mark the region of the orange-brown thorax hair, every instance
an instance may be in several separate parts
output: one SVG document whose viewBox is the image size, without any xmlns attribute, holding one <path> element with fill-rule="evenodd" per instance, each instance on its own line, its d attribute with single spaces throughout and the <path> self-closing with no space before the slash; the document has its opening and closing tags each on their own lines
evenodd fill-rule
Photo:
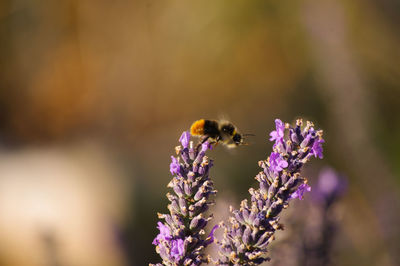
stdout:
<svg viewBox="0 0 400 266">
<path fill-rule="evenodd" d="M 204 130 L 205 120 L 203 119 L 199 120 L 198 120 L 193 123 L 190 130 L 191 134 L 191 135 L 195 136 L 196 135 L 204 135 Z"/>
</svg>

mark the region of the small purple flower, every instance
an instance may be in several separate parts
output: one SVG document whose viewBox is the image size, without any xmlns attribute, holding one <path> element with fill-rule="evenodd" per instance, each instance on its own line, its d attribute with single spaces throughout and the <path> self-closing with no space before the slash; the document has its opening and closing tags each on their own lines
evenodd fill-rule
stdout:
<svg viewBox="0 0 400 266">
<path fill-rule="evenodd" d="M 274 141 L 279 142 L 283 140 L 285 127 L 284 123 L 279 119 L 276 119 L 275 122 L 276 126 L 276 130 L 271 132 L 270 135 L 271 136 L 270 141 L 276 140 Z"/>
<path fill-rule="evenodd" d="M 314 141 L 312 148 L 312 152 L 316 159 L 318 156 L 321 160 L 323 157 L 323 152 L 322 143 L 326 142 L 323 140 L 325 139 L 319 138 Z"/>
<path fill-rule="evenodd" d="M 184 148 L 187 148 L 189 144 L 190 138 L 190 133 L 188 131 L 184 131 L 186 132 L 183 132 L 180 138 L 179 139 L 179 140 Z"/>
<path fill-rule="evenodd" d="M 172 161 L 170 165 L 170 171 L 172 175 L 180 173 L 180 165 L 177 159 L 173 156 L 171 156 Z"/>
<path fill-rule="evenodd" d="M 171 240 L 171 257 L 176 261 L 174 262 L 179 262 L 179 261 L 182 257 L 184 254 L 184 241 L 181 239 Z"/>
<path fill-rule="evenodd" d="M 215 225 L 212 229 L 210 233 L 207 238 L 208 238 L 210 243 L 214 242 L 214 236 L 215 230 L 219 228 L 219 225 Z"/>
<path fill-rule="evenodd" d="M 315 133 L 314 133 L 310 132 L 312 133 L 307 134 L 303 141 L 302 141 L 300 145 L 301 147 L 305 147 L 308 146 L 310 142 L 313 137 L 313 134 L 315 137 Z"/>
<path fill-rule="evenodd" d="M 303 198 L 303 196 L 305 192 L 307 192 L 311 191 L 311 187 L 307 184 L 303 184 L 305 183 L 301 184 L 298 188 L 291 196 L 292 199 L 297 198 L 299 198 L 301 201 Z"/>
<path fill-rule="evenodd" d="M 283 159 L 280 154 L 276 152 L 272 152 L 270 156 L 269 162 L 270 164 L 271 170 L 272 170 L 276 173 L 280 172 L 281 171 L 288 166 L 288 162 Z"/>
<path fill-rule="evenodd" d="M 160 232 L 157 236 L 153 241 L 152 244 L 154 245 L 158 245 L 160 242 L 160 240 L 165 240 L 169 241 L 171 239 L 171 235 L 169 227 L 160 222 L 158 222 L 158 228 Z"/>
<path fill-rule="evenodd" d="M 202 147 L 201 150 L 203 152 L 208 151 L 206 150 L 210 150 L 212 149 L 212 145 L 207 141 L 203 143 L 201 147 Z"/>
</svg>

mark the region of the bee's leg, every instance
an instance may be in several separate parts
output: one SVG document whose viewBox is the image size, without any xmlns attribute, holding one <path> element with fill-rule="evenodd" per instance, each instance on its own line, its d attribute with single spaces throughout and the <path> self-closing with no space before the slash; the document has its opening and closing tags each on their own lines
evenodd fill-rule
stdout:
<svg viewBox="0 0 400 266">
<path fill-rule="evenodd" d="M 214 148 L 215 147 L 220 143 L 221 139 L 221 138 L 219 135 L 217 138 L 213 139 L 210 143 L 210 144 L 214 144 Z"/>
<path fill-rule="evenodd" d="M 208 136 L 202 136 L 200 143 L 199 142 L 200 145 L 207 141 L 210 137 Z"/>
<path fill-rule="evenodd" d="M 210 137 L 208 136 L 202 136 L 200 139 L 199 143 L 197 144 L 195 149 L 197 150 L 195 151 L 199 151 L 200 148 L 202 144 L 208 140 L 209 140 Z"/>
</svg>

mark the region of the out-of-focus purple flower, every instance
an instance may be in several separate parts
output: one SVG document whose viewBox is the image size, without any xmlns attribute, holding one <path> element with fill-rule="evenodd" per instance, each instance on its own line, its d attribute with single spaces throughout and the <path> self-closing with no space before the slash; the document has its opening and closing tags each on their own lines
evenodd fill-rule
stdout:
<svg viewBox="0 0 400 266">
<path fill-rule="evenodd" d="M 210 205 L 215 203 L 209 198 L 217 193 L 213 186 L 213 182 L 209 176 L 209 171 L 212 166 L 213 161 L 205 155 L 207 150 L 210 149 L 210 145 L 207 141 L 195 147 L 190 142 L 190 136 L 189 132 L 184 132 L 180 139 L 182 146 L 178 146 L 175 150 L 178 156 L 171 156 L 170 172 L 174 175 L 168 186 L 173 189 L 173 193 L 167 193 L 167 197 L 170 202 L 168 206 L 169 214 L 158 214 L 159 218 L 165 220 L 165 223 L 158 222 L 159 233 L 152 243 L 156 246 L 156 251 L 162 259 L 162 264 L 167 265 L 191 265 L 195 266 L 210 261 L 209 257 L 204 253 L 205 248 L 214 241 L 213 233 L 215 228 L 210 236 L 205 237 L 205 228 L 208 222 L 213 217 L 203 217 Z"/>
<path fill-rule="evenodd" d="M 176 239 L 178 240 L 173 240 L 171 243 L 171 256 L 174 258 L 175 262 L 179 262 L 182 257 L 183 257 L 184 253 L 184 241 L 181 239 Z"/>
<path fill-rule="evenodd" d="M 160 232 L 157 236 L 153 241 L 152 243 L 153 245 L 157 245 L 159 244 L 161 240 L 171 240 L 171 233 L 169 227 L 160 222 L 158 222 L 158 228 Z"/>
<path fill-rule="evenodd" d="M 331 204 L 335 199 L 339 197 L 344 193 L 347 188 L 347 181 L 345 177 L 336 172 L 333 168 L 327 167 L 323 168 L 319 175 L 318 182 L 315 189 L 314 193 L 317 200 Z"/>
<path fill-rule="evenodd" d="M 178 159 L 173 156 L 171 156 L 172 162 L 170 164 L 170 171 L 172 175 L 180 173 L 180 165 L 178 161 Z"/>
<path fill-rule="evenodd" d="M 268 140 L 272 141 L 275 140 L 276 142 L 281 141 L 283 140 L 284 134 L 285 125 L 284 124 L 280 119 L 276 119 L 275 122 L 276 126 L 276 130 L 272 131 L 270 134 L 271 138 Z"/>
<path fill-rule="evenodd" d="M 323 157 L 323 152 L 322 143 L 326 142 L 321 137 L 320 139 L 316 139 L 313 144 L 312 148 L 312 152 L 316 159 L 318 156 L 321 160 Z"/>
<path fill-rule="evenodd" d="M 336 172 L 331 168 L 326 168 L 321 171 L 319 178 L 317 187 L 320 192 L 325 194 L 326 195 L 335 194 L 337 191 L 342 189 L 339 178 Z"/>
<path fill-rule="evenodd" d="M 183 147 L 184 148 L 188 148 L 189 143 L 190 139 L 190 133 L 188 131 L 184 131 L 186 132 L 183 132 L 180 138 L 179 139 L 179 140 L 181 143 Z"/>
<path fill-rule="evenodd" d="M 270 169 L 276 173 L 281 171 L 288 166 L 288 162 L 282 158 L 280 154 L 276 152 L 272 152 L 269 159 L 270 167 Z"/>
<path fill-rule="evenodd" d="M 259 189 L 250 188 L 251 204 L 246 200 L 242 201 L 239 209 L 231 209 L 230 224 L 224 225 L 224 232 L 223 239 L 219 242 L 221 257 L 216 263 L 220 265 L 258 265 L 269 260 L 267 256 L 267 248 L 273 239 L 276 230 L 283 229 L 279 221 L 279 215 L 284 208 L 288 207 L 292 198 L 303 198 L 303 194 L 311 189 L 307 184 L 307 179 L 301 176 L 300 172 L 303 165 L 309 161 L 314 154 L 322 159 L 322 130 L 316 131 L 310 121 L 304 127 L 302 120 L 298 119 L 295 126 L 286 126 L 280 119 L 275 120 L 276 130 L 271 133 L 271 140 L 276 140 L 271 154 L 268 160 L 258 162 L 263 170 L 255 177 L 259 184 Z"/>
<path fill-rule="evenodd" d="M 291 196 L 292 199 L 297 198 L 299 198 L 301 201 L 303 198 L 303 196 L 305 192 L 307 192 L 311 191 L 311 187 L 307 184 L 301 184 L 297 189 Z"/>
<path fill-rule="evenodd" d="M 347 179 L 332 168 L 330 167 L 324 167 L 320 172 L 316 183 L 311 194 L 313 200 L 312 203 L 315 204 L 315 214 L 308 217 L 305 224 L 305 228 L 302 237 L 302 253 L 299 259 L 302 261 L 307 261 L 307 265 L 313 266 L 326 265 L 330 265 L 333 260 L 333 244 L 341 227 L 340 222 L 340 216 L 337 215 L 337 209 L 332 207 L 339 202 L 340 197 L 345 193 L 347 186 Z M 320 219 L 317 223 L 314 222 L 317 217 Z"/>
</svg>

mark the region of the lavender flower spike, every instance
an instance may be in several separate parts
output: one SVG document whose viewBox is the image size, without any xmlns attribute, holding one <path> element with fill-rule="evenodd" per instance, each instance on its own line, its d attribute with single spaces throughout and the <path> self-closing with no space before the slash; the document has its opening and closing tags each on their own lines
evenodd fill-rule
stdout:
<svg viewBox="0 0 400 266">
<path fill-rule="evenodd" d="M 163 265 L 198 265 L 204 262 L 209 262 L 209 258 L 204 253 L 205 248 L 214 241 L 215 226 L 209 236 L 205 237 L 205 233 L 204 229 L 211 217 L 202 217 L 212 203 L 208 198 L 216 193 L 213 187 L 213 183 L 209 177 L 209 171 L 212 166 L 212 162 L 205 154 L 207 150 L 211 148 L 209 143 L 205 142 L 197 148 L 193 148 L 193 142 L 190 141 L 190 132 L 184 132 L 180 138 L 181 146 L 176 147 L 177 157 L 171 156 L 170 172 L 174 176 L 168 186 L 173 189 L 174 194 L 168 193 L 167 197 L 171 203 L 167 206 L 171 214 L 158 214 L 159 218 L 164 220 L 164 222 L 158 222 L 158 228 L 160 232 L 152 243 L 156 246 L 156 252 L 161 256 Z"/>
<path fill-rule="evenodd" d="M 268 159 L 258 163 L 263 170 L 254 178 L 259 182 L 259 189 L 250 188 L 251 200 L 250 205 L 247 200 L 243 200 L 238 210 L 231 209 L 230 223 L 223 226 L 225 230 L 222 240 L 218 242 L 221 258 L 217 261 L 217 265 L 257 265 L 269 260 L 267 256 L 267 247 L 274 238 L 275 231 L 284 227 L 279 223 L 279 215 L 281 211 L 289 206 L 289 202 L 295 198 L 302 199 L 305 192 L 310 191 L 311 187 L 307 185 L 307 180 L 300 175 L 301 167 L 313 157 L 322 158 L 322 130 L 315 131 L 311 122 L 303 126 L 302 120 L 297 120 L 296 126 L 292 127 L 276 119 L 276 130 L 270 134 L 270 140 L 275 141 L 273 151 Z"/>
</svg>

